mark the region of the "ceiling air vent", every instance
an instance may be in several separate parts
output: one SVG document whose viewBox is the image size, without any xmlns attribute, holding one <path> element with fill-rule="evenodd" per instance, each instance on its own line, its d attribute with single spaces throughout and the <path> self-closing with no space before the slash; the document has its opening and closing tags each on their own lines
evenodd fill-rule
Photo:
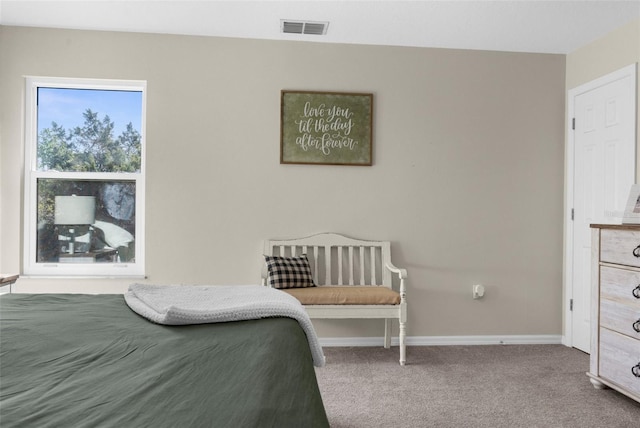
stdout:
<svg viewBox="0 0 640 428">
<path fill-rule="evenodd" d="M 281 20 L 281 29 L 282 33 L 295 34 L 320 35 L 325 35 L 328 26 L 328 22 L 315 22 L 303 21 Z"/>
</svg>

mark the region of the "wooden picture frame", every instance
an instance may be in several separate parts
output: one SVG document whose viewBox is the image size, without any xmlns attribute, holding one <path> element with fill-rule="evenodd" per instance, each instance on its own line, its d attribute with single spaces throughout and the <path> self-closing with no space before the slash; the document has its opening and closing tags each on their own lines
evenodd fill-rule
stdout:
<svg viewBox="0 0 640 428">
<path fill-rule="evenodd" d="M 372 166 L 373 93 L 326 92 L 281 90 L 281 131 L 280 164 L 307 164 Z"/>
<path fill-rule="evenodd" d="M 631 186 L 629 194 L 628 201 L 626 206 L 622 223 L 627 224 L 640 224 L 640 184 L 635 184 Z"/>
</svg>

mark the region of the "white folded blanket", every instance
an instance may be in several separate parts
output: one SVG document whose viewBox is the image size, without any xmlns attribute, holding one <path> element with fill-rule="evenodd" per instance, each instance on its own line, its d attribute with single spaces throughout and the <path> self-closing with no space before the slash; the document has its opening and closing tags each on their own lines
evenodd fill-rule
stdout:
<svg viewBox="0 0 640 428">
<path fill-rule="evenodd" d="M 236 286 L 163 286 L 140 284 L 132 284 L 124 297 L 127 304 L 133 311 L 155 323 L 169 325 L 179 325 L 213 323 L 265 318 L 270 317 L 286 317 L 296 319 L 304 331 L 308 340 L 315 366 L 320 367 L 324 365 L 325 359 L 315 331 L 308 315 L 297 299 L 286 293 L 276 289 L 258 285 Z"/>
</svg>

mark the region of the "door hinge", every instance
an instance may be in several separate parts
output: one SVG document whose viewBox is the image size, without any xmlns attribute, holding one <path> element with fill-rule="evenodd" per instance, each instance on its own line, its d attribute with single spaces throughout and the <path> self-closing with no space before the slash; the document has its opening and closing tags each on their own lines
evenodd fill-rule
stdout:
<svg viewBox="0 0 640 428">
<path fill-rule="evenodd" d="M 573 222 L 574 218 L 574 214 L 575 214 L 573 207 L 571 210 L 571 219 Z"/>
<path fill-rule="evenodd" d="M 569 310 L 572 311 L 573 311 L 573 299 L 570 299 L 570 306 Z"/>
<path fill-rule="evenodd" d="M 576 124 L 576 119 L 574 118 L 572 118 L 572 130 L 573 130 L 577 129 L 575 128 Z"/>
</svg>

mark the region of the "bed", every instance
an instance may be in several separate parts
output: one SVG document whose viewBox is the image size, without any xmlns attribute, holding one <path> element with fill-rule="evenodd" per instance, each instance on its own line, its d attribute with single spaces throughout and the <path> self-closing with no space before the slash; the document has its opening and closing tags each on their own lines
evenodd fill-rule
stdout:
<svg viewBox="0 0 640 428">
<path fill-rule="evenodd" d="M 310 349 L 305 333 L 296 319 L 282 317 L 209 324 L 170 326 L 151 323 L 126 306 L 123 295 L 5 294 L 0 297 L 0 424 L 4 427 L 95 427 L 99 426 L 160 427 L 327 427 L 328 422 L 317 382 Z"/>
</svg>

